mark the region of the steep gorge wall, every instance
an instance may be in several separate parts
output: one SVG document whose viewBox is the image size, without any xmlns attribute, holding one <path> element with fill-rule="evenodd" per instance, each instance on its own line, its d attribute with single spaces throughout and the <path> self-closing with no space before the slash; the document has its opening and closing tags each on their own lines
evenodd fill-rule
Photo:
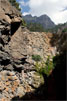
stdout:
<svg viewBox="0 0 67 101">
<path fill-rule="evenodd" d="M 2 68 L 9 69 L 9 70 L 13 70 L 15 68 L 13 67 L 22 68 L 21 70 L 25 68 L 26 68 L 26 64 L 29 69 L 30 69 L 30 65 L 31 67 L 34 63 L 34 61 L 32 59 L 32 55 L 40 55 L 44 60 L 45 62 L 47 58 L 47 57 L 53 55 L 51 56 L 55 55 L 56 52 L 54 50 L 55 48 L 50 46 L 50 41 L 51 37 L 50 39 L 45 33 L 33 32 L 31 32 L 25 28 L 24 29 L 21 25 L 22 20 L 21 15 L 15 8 L 11 6 L 9 2 L 6 0 L 1 0 L 0 3 L 0 8 L 1 12 L 0 17 L 0 39 L 1 43 L 0 44 L 1 50 L 3 50 L 1 55 L 3 55 L 0 57 L 4 59 L 5 63 L 4 65 L 6 66 L 2 66 Z M 1 59 L 1 65 L 3 65 L 4 61 L 3 63 Z M 8 65 L 9 65 L 10 63 L 11 67 L 7 66 L 8 63 Z M 52 35 L 49 36 L 52 37 Z M 8 62 L 7 64 L 6 61 Z M 6 52 L 3 52 L 4 51 Z M 11 59 L 8 59 L 9 58 Z M 19 65 L 20 64 L 22 65 Z M 12 67 L 14 68 L 11 68 Z"/>
<path fill-rule="evenodd" d="M 27 92 L 31 92 L 33 91 L 37 88 L 42 84 L 44 83 L 44 81 L 42 77 L 34 71 L 32 67 L 34 67 L 34 62 L 36 62 L 32 60 L 32 55 L 38 54 L 39 55 L 46 61 L 46 59 L 48 56 L 49 55 L 51 56 L 52 53 L 50 49 L 51 47 L 49 43 L 50 38 L 48 38 L 48 36 L 43 33 L 35 32 L 31 32 L 25 28 L 24 29 L 21 25 L 22 21 L 21 14 L 13 7 L 11 5 L 8 1 L 9 0 L 0 0 L 0 100 L 9 101 L 14 97 L 18 96 L 20 97 L 24 96 Z"/>
<path fill-rule="evenodd" d="M 13 7 L 11 5 L 8 1 L 9 0 L 0 0 L 0 33 L 0 100 L 10 101 L 12 98 L 17 96 L 21 97 L 27 93 L 27 92 L 31 92 L 35 90 L 37 88 L 44 83 L 44 81 L 42 77 L 38 74 L 37 74 L 33 68 L 34 66 L 35 61 L 33 60 L 32 59 L 32 55 L 39 55 L 44 59 L 42 60 L 46 61 L 49 55 L 52 59 L 52 57 L 55 56 L 56 52 L 56 48 L 55 46 L 51 46 L 50 42 L 53 36 L 51 33 L 45 34 L 47 33 L 39 32 L 31 32 L 25 28 L 24 29 L 21 25 L 22 21 L 21 14 Z"/>
</svg>

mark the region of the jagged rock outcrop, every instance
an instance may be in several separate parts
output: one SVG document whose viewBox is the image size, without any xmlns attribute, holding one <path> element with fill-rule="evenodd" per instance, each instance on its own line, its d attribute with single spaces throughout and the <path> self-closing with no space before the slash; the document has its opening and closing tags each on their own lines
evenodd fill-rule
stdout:
<svg viewBox="0 0 67 101">
<path fill-rule="evenodd" d="M 62 29 L 59 29 L 58 33 L 57 31 L 58 38 L 57 41 L 58 39 L 57 43 L 57 47 L 58 51 L 62 53 L 63 52 L 67 50 L 67 22 L 65 25 L 60 28 Z M 59 48 L 59 46 L 60 46 L 60 47 Z"/>
<path fill-rule="evenodd" d="M 53 34 L 53 36 L 51 40 L 51 44 L 54 46 L 56 46 L 58 52 L 61 53 L 65 52 L 67 49 L 67 23 L 63 24 L 62 24 L 60 28 L 58 26 L 58 30 L 56 34 Z"/>
<path fill-rule="evenodd" d="M 0 36 L 0 38 L 2 37 L 2 39 L 0 39 L 2 42 L 4 46 L 4 44 L 7 44 L 9 40 L 10 41 L 10 38 L 13 33 L 13 31 L 15 31 L 17 29 L 11 30 L 13 26 L 13 24 L 15 26 L 16 23 L 18 23 L 16 27 L 19 26 L 19 24 L 20 24 L 22 19 L 21 19 L 21 14 L 19 13 L 19 11 L 16 10 L 17 9 L 11 6 L 11 4 L 8 2 L 8 0 L 0 0 L 0 34 L 1 36 Z M 2 35 L 1 35 L 2 34 Z"/>
</svg>

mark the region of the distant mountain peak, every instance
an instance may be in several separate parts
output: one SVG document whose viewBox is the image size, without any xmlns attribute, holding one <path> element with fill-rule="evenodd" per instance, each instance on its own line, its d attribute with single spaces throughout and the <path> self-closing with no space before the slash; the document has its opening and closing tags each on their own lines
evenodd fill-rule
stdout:
<svg viewBox="0 0 67 101">
<path fill-rule="evenodd" d="M 33 23 L 38 23 L 39 24 L 40 23 L 45 29 L 49 29 L 55 27 L 55 26 L 54 22 L 50 19 L 50 17 L 45 14 L 38 17 L 36 16 L 32 16 L 30 13 L 29 15 L 23 16 L 24 20 L 28 23 L 32 22 Z"/>
<path fill-rule="evenodd" d="M 30 14 L 26 15 L 23 16 L 27 16 L 30 17 L 28 16 L 32 17 L 32 15 Z"/>
</svg>

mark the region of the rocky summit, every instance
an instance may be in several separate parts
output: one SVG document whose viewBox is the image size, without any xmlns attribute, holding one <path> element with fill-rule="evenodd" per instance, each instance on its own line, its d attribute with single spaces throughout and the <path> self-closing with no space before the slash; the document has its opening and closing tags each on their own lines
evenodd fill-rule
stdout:
<svg viewBox="0 0 67 101">
<path fill-rule="evenodd" d="M 41 32 L 30 32 L 28 29 L 23 26 L 22 25 L 22 17 L 19 11 L 8 2 L 8 0 L 0 0 L 0 101 L 9 101 L 13 98 L 18 96 L 20 98 L 24 96 L 27 93 L 35 91 L 38 87 L 44 83 L 44 79 L 36 72 L 34 68 L 35 62 L 32 58 L 32 55 L 40 55 L 45 63 L 47 59 L 49 55 L 52 60 L 52 57 L 56 55 L 57 51 L 56 45 L 52 46 L 50 42 L 53 36 L 51 33 Z"/>
<path fill-rule="evenodd" d="M 41 24 L 42 25 L 44 29 L 50 29 L 54 27 L 55 27 L 55 26 L 54 22 L 49 18 L 51 17 L 49 17 L 45 14 L 40 16 L 39 17 L 30 15 L 27 15 L 23 16 L 24 20 L 28 23 L 34 23 Z"/>
</svg>

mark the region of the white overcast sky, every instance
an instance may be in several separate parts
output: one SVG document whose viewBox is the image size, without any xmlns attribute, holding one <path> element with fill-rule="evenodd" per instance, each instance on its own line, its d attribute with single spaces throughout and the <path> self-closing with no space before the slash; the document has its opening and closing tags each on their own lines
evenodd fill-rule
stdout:
<svg viewBox="0 0 67 101">
<path fill-rule="evenodd" d="M 67 0 L 30 0 L 28 1 L 26 0 L 28 2 L 24 2 L 26 1 L 24 0 L 19 0 L 21 1 L 21 5 L 23 9 L 23 6 L 28 6 L 30 8 L 28 12 L 23 12 L 23 15 L 28 14 L 32 14 L 34 16 L 39 16 L 45 14 L 47 14 L 52 20 L 53 22 L 54 20 L 55 24 L 67 22 Z"/>
</svg>

